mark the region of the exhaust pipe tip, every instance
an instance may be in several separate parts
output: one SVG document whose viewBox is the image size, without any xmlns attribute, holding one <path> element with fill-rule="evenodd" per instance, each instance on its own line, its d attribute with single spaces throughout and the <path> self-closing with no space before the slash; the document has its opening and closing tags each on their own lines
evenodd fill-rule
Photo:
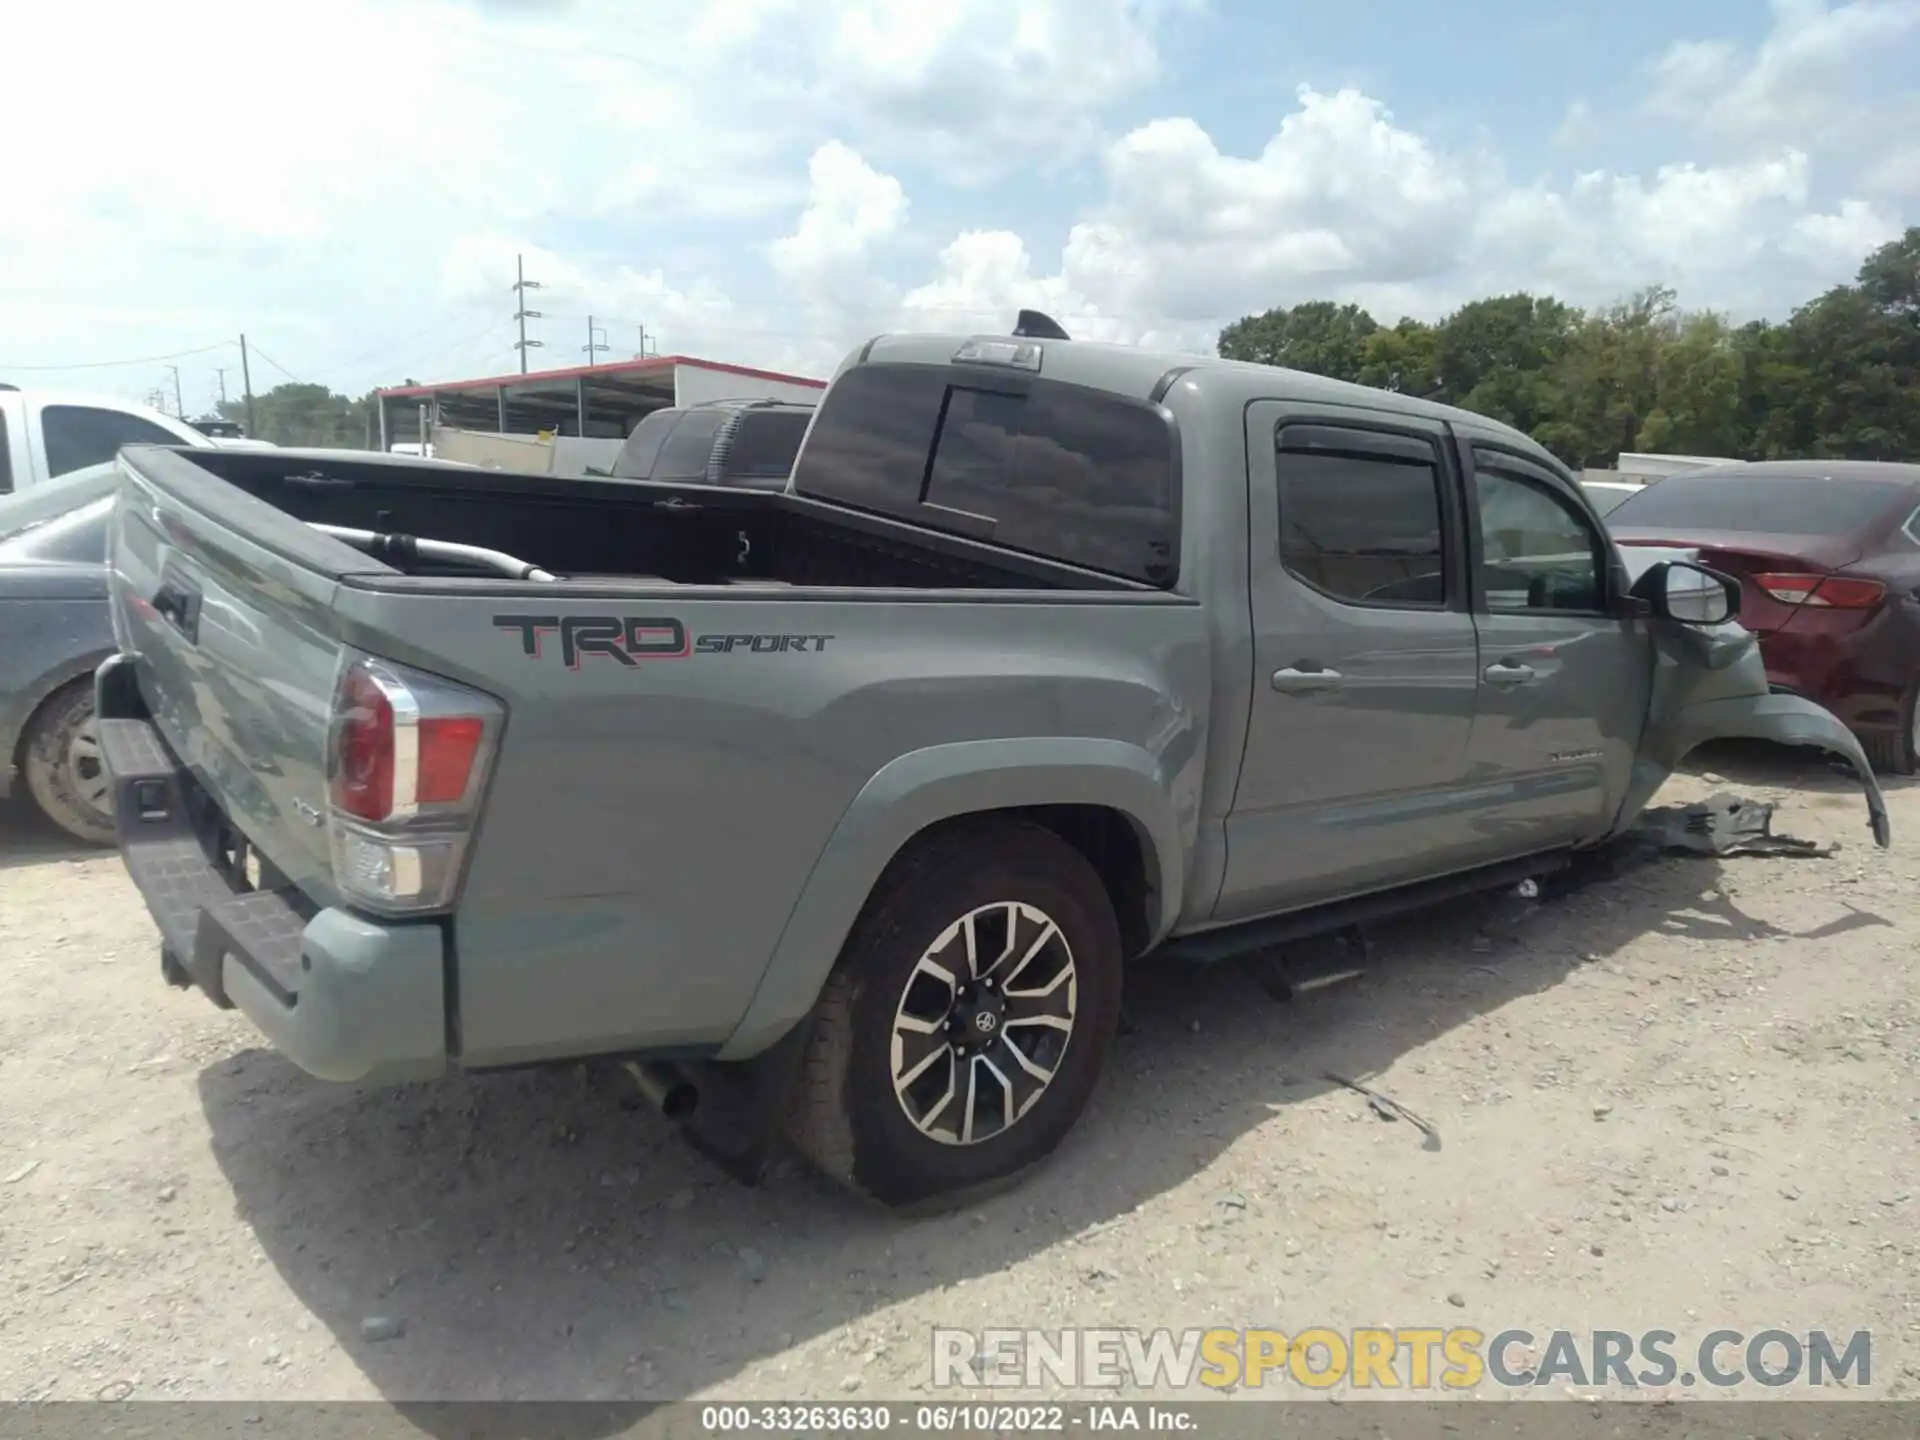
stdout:
<svg viewBox="0 0 1920 1440">
<path fill-rule="evenodd" d="M 663 1062 L 645 1062 L 627 1061 L 623 1067 L 632 1077 L 642 1094 L 667 1118 L 675 1120 L 685 1119 L 694 1113 L 698 1105 L 698 1089 L 675 1068 Z"/>
</svg>

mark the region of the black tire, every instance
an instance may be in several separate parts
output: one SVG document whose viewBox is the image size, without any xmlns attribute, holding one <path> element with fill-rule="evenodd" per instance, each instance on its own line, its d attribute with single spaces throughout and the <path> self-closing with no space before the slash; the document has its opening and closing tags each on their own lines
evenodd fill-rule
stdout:
<svg viewBox="0 0 1920 1440">
<path fill-rule="evenodd" d="M 23 736 L 20 767 L 29 794 L 48 819 L 71 837 L 92 845 L 112 845 L 117 837 L 110 802 L 98 803 L 105 780 L 96 742 L 89 742 L 95 706 L 91 676 L 69 683 L 43 701 L 29 721 Z"/>
<path fill-rule="evenodd" d="M 1920 772 L 1920 754 L 1915 754 L 1915 707 L 1920 704 L 1920 681 L 1904 697 L 1900 710 L 1901 729 L 1895 734 L 1869 734 L 1858 737 L 1875 773 L 1908 776 Z"/>
<path fill-rule="evenodd" d="M 1104 883 L 1080 852 L 1043 827 L 1027 822 L 989 818 L 951 824 L 915 842 L 886 872 L 849 937 L 817 1004 L 788 1119 L 788 1134 L 798 1150 L 831 1179 L 886 1206 L 922 1210 L 946 1208 L 1016 1182 L 1053 1152 L 1080 1118 L 1099 1080 L 1119 1022 L 1123 958 L 1119 928 Z M 972 1143 L 944 1143 L 917 1129 L 894 1085 L 893 1046 L 896 1013 L 928 947 L 971 912 L 1007 902 L 1028 906 L 1053 920 L 1069 954 L 1075 997 L 1065 1047 L 1053 1060 L 1051 1079 L 1011 1125 Z M 1000 1047 L 1014 1044 L 1003 1029 L 982 1042 L 981 1053 L 1012 1067 Z M 1007 930 L 1006 950 L 1024 947 L 1028 931 Z M 1037 1030 L 1021 1049 L 1055 1043 Z M 954 1061 L 953 1075 L 979 1073 L 971 1062 Z M 981 927 L 1035 923 L 981 917 Z M 1060 969 L 1057 948 L 1036 960 Z M 1003 1114 L 1013 1090 L 998 1090 Z"/>
</svg>

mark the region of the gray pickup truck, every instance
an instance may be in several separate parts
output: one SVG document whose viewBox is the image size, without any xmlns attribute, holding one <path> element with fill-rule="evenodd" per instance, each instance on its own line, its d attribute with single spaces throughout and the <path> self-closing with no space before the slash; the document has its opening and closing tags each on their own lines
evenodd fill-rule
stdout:
<svg viewBox="0 0 1920 1440">
<path fill-rule="evenodd" d="M 785 491 L 510 475 L 383 457 L 128 447 L 111 532 L 112 599 L 119 651 L 96 676 L 100 726 L 123 855 L 159 926 L 165 978 L 241 1010 L 297 1065 L 332 1082 L 382 1082 L 589 1057 L 621 1061 L 707 1150 L 751 1178 L 783 1134 L 826 1173 L 887 1205 L 942 1203 L 1008 1182 L 1057 1148 L 1088 1104 L 1118 1025 L 1123 964 L 1142 956 L 1215 960 L 1462 892 L 1543 875 L 1627 826 L 1689 749 L 1715 737 L 1755 736 L 1831 751 L 1859 774 L 1877 841 L 1888 843 L 1885 807 L 1859 743 L 1828 712 L 1769 687 L 1728 578 L 1672 560 L 1632 577 L 1572 475 L 1524 435 L 1466 412 L 1279 369 L 1073 341 L 1027 324 L 1010 336 L 880 336 L 846 359 L 820 403 Z"/>
</svg>

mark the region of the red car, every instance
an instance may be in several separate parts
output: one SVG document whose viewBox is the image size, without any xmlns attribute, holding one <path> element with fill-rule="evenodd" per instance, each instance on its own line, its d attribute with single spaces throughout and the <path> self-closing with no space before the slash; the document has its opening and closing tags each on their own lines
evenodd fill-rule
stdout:
<svg viewBox="0 0 1920 1440">
<path fill-rule="evenodd" d="M 1743 593 L 1738 622 L 1756 634 L 1773 687 L 1809 698 L 1829 710 L 1857 735 L 1878 771 L 1912 775 L 1920 765 L 1916 699 L 1920 692 L 1920 464 L 1805 460 L 1718 466 L 1670 475 L 1613 508 L 1606 521 L 1618 544 L 1696 548 L 1701 563 L 1741 579 Z"/>
</svg>

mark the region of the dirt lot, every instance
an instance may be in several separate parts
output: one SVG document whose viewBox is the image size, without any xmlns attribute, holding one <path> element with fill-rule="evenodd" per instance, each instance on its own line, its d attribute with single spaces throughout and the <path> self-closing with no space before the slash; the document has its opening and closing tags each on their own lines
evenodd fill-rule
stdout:
<svg viewBox="0 0 1920 1440">
<path fill-rule="evenodd" d="M 1920 1395 L 1920 996 L 1913 969 L 1920 788 L 1891 788 L 1897 847 L 1875 851 L 1852 785 L 1803 759 L 1733 754 L 1709 762 L 1743 793 L 1783 800 L 1780 829 L 1844 842 L 1831 859 L 1664 860 L 1498 926 L 1480 901 L 1383 932 L 1367 979 L 1281 1006 L 1237 970 L 1143 975 L 1111 1076 L 1069 1147 L 1027 1186 L 953 1218 L 903 1222 L 848 1201 L 794 1167 L 758 1193 L 728 1183 L 632 1100 L 619 1075 L 570 1067 L 370 1094 L 311 1082 L 261 1046 L 245 1021 L 161 984 L 151 926 L 116 857 L 74 854 L 17 811 L 0 821 L 0 1398 L 911 1397 L 927 1384 L 929 1326 L 1456 1325 L 1502 1328 L 1874 1331 L 1873 1394 Z M 1319 1077 L 1330 1070 L 1367 1081 L 1438 1125 L 1441 1150 Z M 1690 775 L 1660 798 L 1697 798 L 1717 786 Z M 364 1339 L 367 1320 L 400 1322 L 394 1338 Z"/>
</svg>

